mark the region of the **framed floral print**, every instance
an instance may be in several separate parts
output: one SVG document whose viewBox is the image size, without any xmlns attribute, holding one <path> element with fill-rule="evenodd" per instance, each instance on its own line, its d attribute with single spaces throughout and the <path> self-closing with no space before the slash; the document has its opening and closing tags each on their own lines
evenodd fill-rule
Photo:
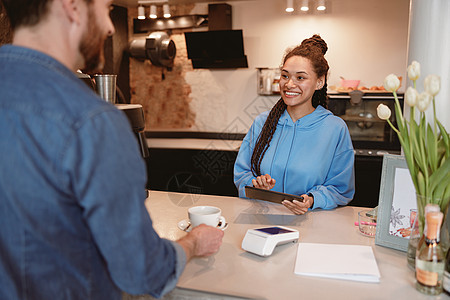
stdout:
<svg viewBox="0 0 450 300">
<path fill-rule="evenodd" d="M 375 239 L 375 244 L 403 251 L 407 251 L 410 233 L 417 213 L 417 208 L 415 190 L 404 156 L 399 155 L 385 154 L 383 160 L 377 218 L 377 227 Z"/>
</svg>

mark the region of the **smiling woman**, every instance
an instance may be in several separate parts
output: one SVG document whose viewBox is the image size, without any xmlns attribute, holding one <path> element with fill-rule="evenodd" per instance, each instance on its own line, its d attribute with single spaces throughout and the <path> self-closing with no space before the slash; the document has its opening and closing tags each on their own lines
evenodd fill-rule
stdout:
<svg viewBox="0 0 450 300">
<path fill-rule="evenodd" d="M 319 208 L 330 209 L 340 205 L 346 205 L 354 196 L 353 149 L 349 133 L 344 121 L 327 110 L 327 85 L 326 80 L 329 67 L 324 55 L 329 47 L 319 35 L 314 35 L 287 53 L 284 58 L 281 70 L 280 87 L 281 98 L 270 111 L 259 114 L 243 141 L 234 167 L 234 178 L 240 197 L 245 197 L 245 186 L 252 185 L 257 188 L 270 189 L 279 192 L 303 196 L 303 201 L 283 201 L 283 204 L 295 214 L 304 214 L 310 209 Z"/>
</svg>

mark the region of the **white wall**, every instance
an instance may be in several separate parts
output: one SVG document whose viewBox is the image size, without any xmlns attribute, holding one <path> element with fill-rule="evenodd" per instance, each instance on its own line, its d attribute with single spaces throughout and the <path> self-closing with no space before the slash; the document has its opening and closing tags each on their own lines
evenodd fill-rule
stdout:
<svg viewBox="0 0 450 300">
<path fill-rule="evenodd" d="M 300 44 L 302 40 L 318 33 L 327 42 L 329 49 L 326 55 L 330 68 L 328 84 L 339 86 L 340 76 L 350 79 L 360 79 L 363 86 L 381 85 L 386 75 L 394 73 L 405 78 L 407 62 L 408 21 L 409 13 L 409 0 L 339 0 L 327 1 L 332 5 L 327 13 L 323 14 L 312 13 L 308 14 L 295 13 L 291 15 L 284 12 L 286 0 L 256 0 L 252 1 L 235 1 L 229 2 L 232 8 L 233 29 L 243 29 L 244 45 L 249 65 L 249 69 L 221 70 L 195 70 L 186 75 L 187 81 L 192 87 L 192 108 L 196 113 L 196 126 L 191 130 L 226 132 L 246 132 L 257 114 L 268 109 L 277 101 L 277 97 L 257 96 L 256 67 L 279 67 L 286 48 Z M 207 3 L 196 4 L 193 13 L 207 13 Z"/>
<path fill-rule="evenodd" d="M 435 74 L 441 77 L 441 90 L 436 97 L 436 114 L 437 118 L 449 132 L 450 130 L 450 54 L 450 1 L 446 0 L 412 0 L 410 27 L 410 33 L 408 57 L 408 62 L 410 63 L 415 60 L 421 63 L 421 77 L 418 81 L 417 86 L 419 92 L 423 91 L 423 81 L 426 76 L 430 74 Z M 433 110 L 431 107 L 426 111 L 429 122 L 433 119 Z M 409 82 L 408 86 L 412 85 Z"/>
</svg>

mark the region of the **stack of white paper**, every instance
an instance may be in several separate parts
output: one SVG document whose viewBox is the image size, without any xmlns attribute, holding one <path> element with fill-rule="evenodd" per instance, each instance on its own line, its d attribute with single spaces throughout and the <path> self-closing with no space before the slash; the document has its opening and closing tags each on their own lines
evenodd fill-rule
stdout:
<svg viewBox="0 0 450 300">
<path fill-rule="evenodd" d="M 325 244 L 307 243 L 299 243 L 295 267 L 295 274 L 340 279 L 368 282 L 380 282 L 380 275 L 376 261 L 371 246 L 351 245 Z"/>
</svg>

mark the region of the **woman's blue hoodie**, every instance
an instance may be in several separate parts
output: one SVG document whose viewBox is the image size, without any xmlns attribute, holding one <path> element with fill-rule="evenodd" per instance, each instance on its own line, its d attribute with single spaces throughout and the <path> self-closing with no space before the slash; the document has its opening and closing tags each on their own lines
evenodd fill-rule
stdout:
<svg viewBox="0 0 450 300">
<path fill-rule="evenodd" d="M 273 137 L 261 163 L 261 174 L 268 174 L 276 180 L 274 191 L 298 195 L 310 193 L 314 196 L 314 208 L 332 209 L 340 205 L 346 205 L 352 200 L 354 193 L 354 152 L 348 128 L 343 120 L 319 105 L 314 112 L 301 118 L 294 123 L 286 110 L 280 117 Z M 234 167 L 234 182 L 239 191 L 239 197 L 245 197 L 245 186 L 252 186 L 251 180 L 255 178 L 251 171 L 251 158 L 255 144 L 269 112 L 268 111 L 259 115 L 255 120 L 241 145 Z"/>
</svg>

